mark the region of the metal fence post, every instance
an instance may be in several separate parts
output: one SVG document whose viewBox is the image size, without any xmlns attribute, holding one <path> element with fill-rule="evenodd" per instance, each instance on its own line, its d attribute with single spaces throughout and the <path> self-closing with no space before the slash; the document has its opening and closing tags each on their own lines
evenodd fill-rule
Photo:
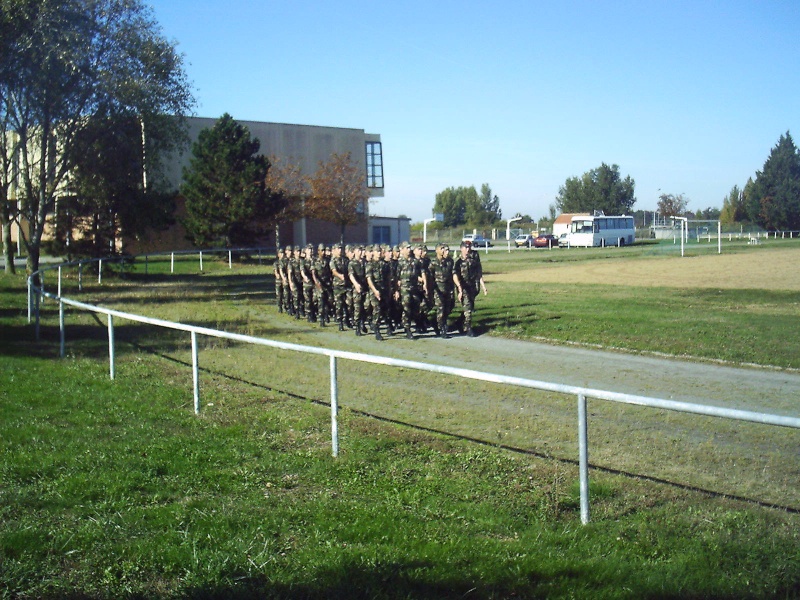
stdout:
<svg viewBox="0 0 800 600">
<path fill-rule="evenodd" d="M 98 284 L 102 284 L 102 276 L 103 260 L 101 259 L 99 260 L 98 271 Z"/>
<path fill-rule="evenodd" d="M 28 321 L 29 325 L 32 321 L 33 306 L 32 283 L 32 277 L 28 277 L 27 282 L 27 289 Z"/>
<path fill-rule="evenodd" d="M 35 339 L 37 342 L 40 341 L 40 297 L 41 293 L 38 289 L 34 291 L 35 299 L 35 305 L 34 309 L 35 317 Z"/>
<path fill-rule="evenodd" d="M 62 265 L 58 265 L 58 276 L 57 295 L 60 299 L 62 295 Z"/>
<path fill-rule="evenodd" d="M 82 278 L 83 262 L 80 262 L 78 266 L 78 290 L 82 292 Z"/>
<path fill-rule="evenodd" d="M 172 252 L 171 255 L 171 273 L 174 273 L 174 252 Z"/>
<path fill-rule="evenodd" d="M 64 359 L 65 355 L 65 336 L 64 303 L 59 294 L 59 317 L 60 339 L 60 358 Z"/>
<path fill-rule="evenodd" d="M 337 418 L 338 414 L 338 394 L 337 371 L 337 363 L 335 355 L 330 355 L 330 375 L 331 381 L 330 385 L 331 395 L 331 420 L 332 442 L 332 457 L 338 457 L 338 422 Z"/>
<path fill-rule="evenodd" d="M 110 379 L 115 380 L 115 337 L 113 321 L 113 317 L 110 313 L 108 316 L 108 329 L 109 351 L 109 359 Z"/>
<path fill-rule="evenodd" d="M 579 442 L 580 498 L 580 504 L 581 522 L 586 525 L 589 521 L 589 485 L 588 462 L 588 444 L 587 421 L 587 402 L 585 394 L 578 394 L 578 420 Z"/>
<path fill-rule="evenodd" d="M 193 386 L 194 406 L 195 414 L 199 414 L 200 410 L 199 379 L 198 350 L 197 339 L 197 335 L 195 331 L 191 331 L 192 358 L 193 380 Z"/>
<path fill-rule="evenodd" d="M 230 250 L 228 251 L 229 265 L 229 269 L 232 269 L 232 251 Z"/>
<path fill-rule="evenodd" d="M 203 270 L 203 253 L 201 250 L 199 254 L 200 268 L 201 273 Z"/>
</svg>

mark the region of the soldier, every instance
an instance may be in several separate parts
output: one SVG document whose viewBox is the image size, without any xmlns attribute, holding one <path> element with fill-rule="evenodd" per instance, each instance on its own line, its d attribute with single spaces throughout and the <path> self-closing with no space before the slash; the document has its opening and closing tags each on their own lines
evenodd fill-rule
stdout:
<svg viewBox="0 0 800 600">
<path fill-rule="evenodd" d="M 276 302 L 280 314 L 284 311 L 285 294 L 288 290 L 285 284 L 285 276 L 282 274 L 283 248 L 277 248 L 275 260 L 273 264 L 273 273 L 274 275 Z"/>
<path fill-rule="evenodd" d="M 308 244 L 305 248 L 299 263 L 302 280 L 303 297 L 305 302 L 305 311 L 308 322 L 313 323 L 316 319 L 316 306 L 314 300 L 314 281 L 312 272 L 313 256 L 313 245 Z"/>
<path fill-rule="evenodd" d="M 363 322 L 364 314 L 364 302 L 368 286 L 366 279 L 364 259 L 364 246 L 359 246 L 355 248 L 353 258 L 348 265 L 348 275 L 352 285 L 353 318 L 356 336 L 360 336 L 366 332 Z"/>
<path fill-rule="evenodd" d="M 332 249 L 332 256 L 330 264 L 332 276 L 332 292 L 334 304 L 334 312 L 335 318 L 339 325 L 339 331 L 344 331 L 347 320 L 347 298 L 348 292 L 352 285 L 348 276 L 348 259 L 343 253 L 344 249 L 343 244 L 339 243 L 334 245 Z"/>
<path fill-rule="evenodd" d="M 427 247 L 423 244 L 418 244 L 413 251 L 413 259 L 415 260 L 419 278 L 418 297 L 418 306 L 417 313 L 414 319 L 418 333 L 427 333 L 427 313 L 430 307 L 429 299 L 430 289 L 429 274 L 428 270 L 429 260 L 427 257 Z"/>
<path fill-rule="evenodd" d="M 395 245 L 392 249 L 391 256 L 391 280 L 393 292 L 391 299 L 391 316 L 394 328 L 399 329 L 402 325 L 402 306 L 400 299 L 399 289 L 397 285 L 398 277 L 398 266 L 400 255 L 400 249 L 399 245 Z"/>
<path fill-rule="evenodd" d="M 418 266 L 415 260 L 411 255 L 411 248 L 407 243 L 403 243 L 400 248 L 400 257 L 398 262 L 397 285 L 397 289 L 399 293 L 402 307 L 402 324 L 408 339 L 414 339 L 411 329 L 411 322 L 416 316 L 419 306 L 419 271 Z"/>
<path fill-rule="evenodd" d="M 319 325 L 324 326 L 328 319 L 328 311 L 330 299 L 332 292 L 332 275 L 324 244 L 319 244 L 317 257 L 313 260 L 312 267 L 312 274 L 314 282 L 314 287 L 315 299 L 318 315 Z"/>
<path fill-rule="evenodd" d="M 292 298 L 293 308 L 293 312 L 295 319 L 299 319 L 305 315 L 305 308 L 303 294 L 303 282 L 300 270 L 300 247 L 294 246 L 291 253 L 291 258 L 287 267 L 287 274 L 289 277 L 289 281 Z"/>
<path fill-rule="evenodd" d="M 475 335 L 472 329 L 472 318 L 474 310 L 474 302 L 478 292 L 478 287 L 481 287 L 486 296 L 487 290 L 483 279 L 481 267 L 472 254 L 470 244 L 462 242 L 460 249 L 460 257 L 455 261 L 453 278 L 457 290 L 458 296 L 463 308 L 464 330 L 467 336 L 474 337 Z"/>
<path fill-rule="evenodd" d="M 430 268 L 432 274 L 433 298 L 436 311 L 436 323 L 437 334 L 444 339 L 449 339 L 448 326 L 448 317 L 455 304 L 454 291 L 454 264 L 450 254 L 449 246 L 440 243 L 436 250 L 436 259 L 431 261 Z"/>
<path fill-rule="evenodd" d="M 382 248 L 376 244 L 373 248 L 371 259 L 367 266 L 366 273 L 367 282 L 370 290 L 369 298 L 372 309 L 372 327 L 376 340 L 382 341 L 380 329 L 381 320 L 387 321 L 387 330 L 390 335 L 392 330 L 388 320 L 388 300 L 392 292 L 390 284 L 390 271 L 389 266 L 384 260 Z"/>
</svg>

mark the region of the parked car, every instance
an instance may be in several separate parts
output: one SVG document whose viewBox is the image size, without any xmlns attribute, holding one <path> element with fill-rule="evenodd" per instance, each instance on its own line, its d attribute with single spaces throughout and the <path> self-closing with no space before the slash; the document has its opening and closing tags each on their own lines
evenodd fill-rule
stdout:
<svg viewBox="0 0 800 600">
<path fill-rule="evenodd" d="M 526 247 L 530 248 L 533 244 L 533 237 L 528 234 L 523 234 L 516 236 L 514 242 L 517 247 Z"/>
<path fill-rule="evenodd" d="M 559 247 L 559 238 L 554 235 L 550 234 L 541 234 L 534 239 L 533 242 L 534 247 L 541 248 Z"/>
<path fill-rule="evenodd" d="M 558 241 L 558 246 L 561 247 L 569 247 L 569 234 L 567 233 L 563 233 L 559 236 Z"/>
<path fill-rule="evenodd" d="M 462 238 L 462 242 L 468 242 L 474 247 L 492 247 L 493 245 L 489 240 L 480 235 L 474 234 L 467 234 Z"/>
</svg>

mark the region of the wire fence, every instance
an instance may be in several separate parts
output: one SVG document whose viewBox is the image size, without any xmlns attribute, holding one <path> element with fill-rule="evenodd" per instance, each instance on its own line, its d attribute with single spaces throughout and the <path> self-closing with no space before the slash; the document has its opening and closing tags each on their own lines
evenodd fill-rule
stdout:
<svg viewBox="0 0 800 600">
<path fill-rule="evenodd" d="M 40 304 L 45 297 L 58 303 L 60 342 L 60 357 L 65 357 L 66 341 L 66 323 L 65 306 L 106 316 L 108 333 L 109 374 L 111 379 L 116 378 L 115 357 L 115 319 L 121 319 L 189 333 L 188 343 L 191 347 L 194 411 L 199 415 L 201 408 L 198 336 L 204 336 L 305 354 L 328 356 L 329 361 L 330 383 L 331 450 L 333 458 L 339 455 L 339 431 L 337 415 L 339 406 L 338 369 L 339 361 L 346 360 L 435 373 L 479 381 L 559 393 L 574 396 L 577 401 L 577 426 L 579 461 L 580 505 L 581 522 L 585 524 L 590 520 L 589 491 L 589 449 L 587 398 L 619 403 L 789 428 L 800 429 L 800 417 L 754 412 L 708 405 L 676 401 L 504 375 L 493 373 L 399 359 L 382 356 L 295 344 L 148 317 L 85 303 L 62 296 L 62 280 L 64 267 L 74 267 L 82 271 L 85 265 L 98 260 L 98 281 L 102 282 L 102 259 L 93 259 L 46 267 L 28 278 L 29 320 L 35 320 L 36 339 L 39 339 L 40 317 Z M 44 272 L 58 270 L 57 294 L 45 290 Z M 229 262 L 233 253 L 241 250 L 207 250 L 205 254 L 229 252 Z M 39 275 L 39 285 L 34 285 L 35 275 Z"/>
</svg>

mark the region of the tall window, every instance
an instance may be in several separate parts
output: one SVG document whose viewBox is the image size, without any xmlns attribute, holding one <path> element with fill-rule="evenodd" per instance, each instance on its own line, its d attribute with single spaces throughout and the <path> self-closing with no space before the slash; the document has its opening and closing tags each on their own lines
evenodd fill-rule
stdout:
<svg viewBox="0 0 800 600">
<path fill-rule="evenodd" d="M 383 177 L 382 148 L 381 142 L 366 142 L 366 158 L 367 188 L 384 188 Z"/>
</svg>

